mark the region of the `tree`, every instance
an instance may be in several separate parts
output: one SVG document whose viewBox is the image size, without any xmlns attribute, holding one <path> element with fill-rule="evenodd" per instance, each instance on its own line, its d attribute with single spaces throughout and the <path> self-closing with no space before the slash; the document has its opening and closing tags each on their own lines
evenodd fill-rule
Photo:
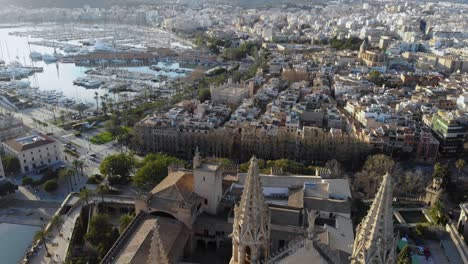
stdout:
<svg viewBox="0 0 468 264">
<path fill-rule="evenodd" d="M 90 199 L 93 195 L 92 191 L 88 189 L 84 188 L 80 191 L 79 196 L 79 197 L 85 201 L 88 206 L 89 202 Z"/>
<path fill-rule="evenodd" d="M 198 100 L 199 98 L 200 102 L 204 102 L 204 101 L 212 99 L 211 98 L 211 93 L 209 88 L 203 88 L 198 91 Z"/>
<path fill-rule="evenodd" d="M 374 70 L 370 72 L 369 72 L 368 76 L 368 80 L 376 84 L 378 84 L 379 83 L 381 79 L 380 72 Z"/>
<path fill-rule="evenodd" d="M 109 194 L 110 192 L 110 187 L 106 184 L 101 184 L 99 185 L 98 185 L 96 189 L 96 193 L 101 195 L 102 201 L 103 203 L 104 201 L 104 194 Z"/>
<path fill-rule="evenodd" d="M 88 231 L 85 236 L 85 239 L 91 243 L 96 249 L 99 253 L 100 260 L 107 252 L 117 239 L 119 235 L 118 230 L 112 227 L 112 224 L 109 219 L 109 216 L 104 214 L 98 214 L 93 216 L 90 222 Z"/>
<path fill-rule="evenodd" d="M 4 168 L 5 173 L 8 174 L 15 174 L 19 172 L 21 167 L 19 159 L 17 157 L 10 155 L 4 155 L 6 156 L 2 156 L 2 161 Z"/>
<path fill-rule="evenodd" d="M 58 232 L 60 232 L 62 227 L 64 223 L 64 222 L 63 218 L 59 215 L 54 215 L 50 221 L 51 225 L 52 228 L 56 228 Z"/>
<path fill-rule="evenodd" d="M 429 214 L 433 220 L 434 220 L 437 225 L 442 225 L 444 226 L 447 222 L 448 218 L 446 216 L 446 209 L 444 204 L 439 200 L 437 201 L 436 201 L 430 209 L 429 212 Z"/>
<path fill-rule="evenodd" d="M 108 155 L 101 163 L 100 166 L 100 172 L 107 177 L 118 177 L 122 179 L 122 180 L 127 179 L 134 170 L 136 166 L 136 161 L 132 154 L 119 153 L 121 154 Z"/>
<path fill-rule="evenodd" d="M 455 162 L 455 166 L 458 170 L 458 179 L 461 180 L 462 173 L 461 172 L 465 165 L 465 160 L 463 159 L 459 159 Z"/>
<path fill-rule="evenodd" d="M 89 108 L 88 107 L 87 105 L 83 103 L 80 103 L 76 105 L 76 110 L 78 111 L 79 115 L 83 117 L 84 115 L 84 111 Z"/>
<path fill-rule="evenodd" d="M 69 185 L 69 192 L 73 191 L 72 177 L 74 174 L 73 170 L 72 170 L 68 168 L 67 169 L 63 169 L 59 171 L 58 176 L 60 180 L 63 180 L 68 181 Z"/>
<path fill-rule="evenodd" d="M 377 191 L 380 182 L 383 176 L 387 173 L 392 173 L 394 169 L 395 164 L 392 158 L 388 156 L 381 154 L 377 154 L 368 157 L 361 171 L 355 174 L 355 178 L 353 182 L 354 188 L 358 191 L 362 192 L 368 197 L 373 197 Z"/>
<path fill-rule="evenodd" d="M 185 162 L 174 157 L 163 154 L 148 154 L 143 161 L 143 166 L 138 170 L 133 178 L 133 184 L 138 187 L 144 189 L 148 189 L 152 188 L 160 182 L 167 176 L 168 172 L 167 168 L 171 165 L 178 164 L 184 166 L 188 165 Z"/>
<path fill-rule="evenodd" d="M 129 214 L 125 214 L 121 216 L 119 220 L 119 232 L 121 235 L 124 231 L 132 221 L 134 219 L 134 215 Z"/>
<path fill-rule="evenodd" d="M 416 197 L 424 193 L 427 185 L 430 179 L 431 178 L 426 175 L 420 170 L 415 171 L 406 171 L 402 173 L 396 173 L 394 176 L 395 186 L 394 191 L 395 195 Z"/>
<path fill-rule="evenodd" d="M 116 135 L 120 134 L 121 130 L 121 125 L 120 120 L 117 114 L 112 114 L 111 117 L 111 119 L 105 123 L 105 126 L 108 131 L 112 133 L 112 135 L 116 136 Z"/>
<path fill-rule="evenodd" d="M 441 178 L 443 181 L 444 188 L 450 185 L 451 183 L 451 176 L 450 171 L 446 165 L 442 165 L 438 162 L 434 165 L 433 178 Z"/>
<path fill-rule="evenodd" d="M 43 243 L 45 251 L 47 256 L 50 256 L 47 245 L 46 240 L 48 233 L 49 232 L 43 229 L 38 231 L 37 231 L 34 236 L 34 241 L 41 241 Z"/>
<path fill-rule="evenodd" d="M 9 181 L 2 181 L 4 182 L 0 182 L 0 197 L 2 197 L 6 195 L 15 193 L 18 188 L 18 186 Z"/>
<path fill-rule="evenodd" d="M 74 160 L 73 160 L 72 164 L 76 172 L 79 172 L 79 176 L 82 177 L 83 177 L 83 173 L 85 164 L 83 160 L 76 159 Z"/>
<path fill-rule="evenodd" d="M 342 166 L 337 160 L 333 159 L 326 162 L 325 166 L 330 172 L 330 177 L 333 178 L 342 178 L 344 173 L 344 170 Z"/>
<path fill-rule="evenodd" d="M 46 181 L 43 186 L 44 190 L 50 193 L 51 192 L 53 192 L 57 190 L 58 186 L 57 180 L 53 179 Z"/>
<path fill-rule="evenodd" d="M 108 108 L 107 105 L 106 97 L 104 96 L 100 96 L 101 102 L 101 108 L 104 113 L 104 115 L 107 115 Z"/>
<path fill-rule="evenodd" d="M 24 186 L 28 185 L 32 185 L 34 181 L 34 179 L 30 178 L 32 177 L 27 176 L 23 178 L 22 181 L 22 185 Z"/>
<path fill-rule="evenodd" d="M 410 264 L 412 263 L 411 256 L 411 250 L 409 246 L 407 245 L 406 244 L 398 255 L 397 260 L 397 264 Z"/>
<path fill-rule="evenodd" d="M 97 91 L 93 94 L 95 94 L 94 98 L 96 101 L 96 112 L 99 113 L 99 96 Z"/>
<path fill-rule="evenodd" d="M 63 110 L 60 110 L 60 119 L 63 126 L 65 123 L 65 113 L 67 113 Z"/>
</svg>

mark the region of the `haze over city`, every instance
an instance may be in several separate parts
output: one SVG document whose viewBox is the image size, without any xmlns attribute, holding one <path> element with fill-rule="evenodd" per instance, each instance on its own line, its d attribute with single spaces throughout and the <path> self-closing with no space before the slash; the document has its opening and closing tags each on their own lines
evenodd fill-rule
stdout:
<svg viewBox="0 0 468 264">
<path fill-rule="evenodd" d="M 468 61 L 468 3 L 464 1 L 335 1 L 157 0 L 0 0 L 0 263 L 141 264 L 207 263 L 256 264 L 349 263 L 353 264 L 468 263 Z"/>
</svg>

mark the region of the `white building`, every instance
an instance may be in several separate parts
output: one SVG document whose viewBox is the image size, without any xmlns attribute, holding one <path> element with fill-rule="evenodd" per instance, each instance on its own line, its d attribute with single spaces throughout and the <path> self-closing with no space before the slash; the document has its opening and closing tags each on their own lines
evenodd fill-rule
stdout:
<svg viewBox="0 0 468 264">
<path fill-rule="evenodd" d="M 17 157 L 20 163 L 22 173 L 25 173 L 36 170 L 36 169 L 54 164 L 61 160 L 61 150 L 59 144 L 53 139 L 40 133 L 9 140 L 2 143 L 5 152 L 10 155 Z"/>
<path fill-rule="evenodd" d="M 464 110 L 468 110 L 468 93 L 463 93 L 465 94 L 461 94 L 457 99 L 457 104 L 459 108 Z"/>
</svg>

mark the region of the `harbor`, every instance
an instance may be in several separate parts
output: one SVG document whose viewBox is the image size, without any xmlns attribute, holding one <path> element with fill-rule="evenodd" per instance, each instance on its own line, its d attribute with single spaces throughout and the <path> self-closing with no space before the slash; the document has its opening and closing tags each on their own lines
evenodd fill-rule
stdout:
<svg viewBox="0 0 468 264">
<path fill-rule="evenodd" d="M 143 91 L 158 95 L 162 98 L 170 98 L 174 91 L 169 88 L 176 79 L 184 77 L 194 69 L 188 68 L 182 68 L 179 59 L 186 65 L 196 62 L 185 59 L 190 57 L 173 58 L 169 49 L 172 45 L 168 42 L 159 40 L 156 45 L 144 48 L 136 44 L 113 37 L 109 40 L 109 34 L 114 34 L 118 29 L 93 31 L 88 33 L 80 27 L 74 27 L 74 33 L 65 38 L 60 36 L 63 32 L 62 28 L 52 26 L 50 27 L 5 27 L 0 29 L 0 63 L 0 102 L 4 106 L 15 111 L 26 108 L 47 105 L 76 110 L 78 106 L 89 108 L 96 104 L 96 97 L 102 97 L 110 93 L 118 99 L 122 92 L 126 100 L 133 98 Z M 190 50 L 190 46 L 185 46 L 178 42 L 177 49 L 183 49 Z M 176 41 L 177 37 L 169 36 L 169 40 Z M 158 31 L 159 36 L 165 36 L 163 32 Z M 147 44 L 153 39 L 146 37 Z M 72 27 L 66 27 L 68 31 Z"/>
</svg>

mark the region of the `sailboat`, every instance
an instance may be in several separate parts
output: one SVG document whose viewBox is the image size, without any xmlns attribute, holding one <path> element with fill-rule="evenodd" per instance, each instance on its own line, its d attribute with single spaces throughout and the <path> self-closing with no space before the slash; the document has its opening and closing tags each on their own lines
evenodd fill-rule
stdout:
<svg viewBox="0 0 468 264">
<path fill-rule="evenodd" d="M 48 63 L 52 63 L 57 61 L 57 59 L 54 55 L 48 54 L 47 53 L 43 55 L 42 58 L 44 61 L 44 62 Z"/>
<path fill-rule="evenodd" d="M 34 51 L 32 51 L 29 56 L 33 61 L 37 61 L 41 60 L 43 56 L 42 55 L 41 53 Z"/>
</svg>

